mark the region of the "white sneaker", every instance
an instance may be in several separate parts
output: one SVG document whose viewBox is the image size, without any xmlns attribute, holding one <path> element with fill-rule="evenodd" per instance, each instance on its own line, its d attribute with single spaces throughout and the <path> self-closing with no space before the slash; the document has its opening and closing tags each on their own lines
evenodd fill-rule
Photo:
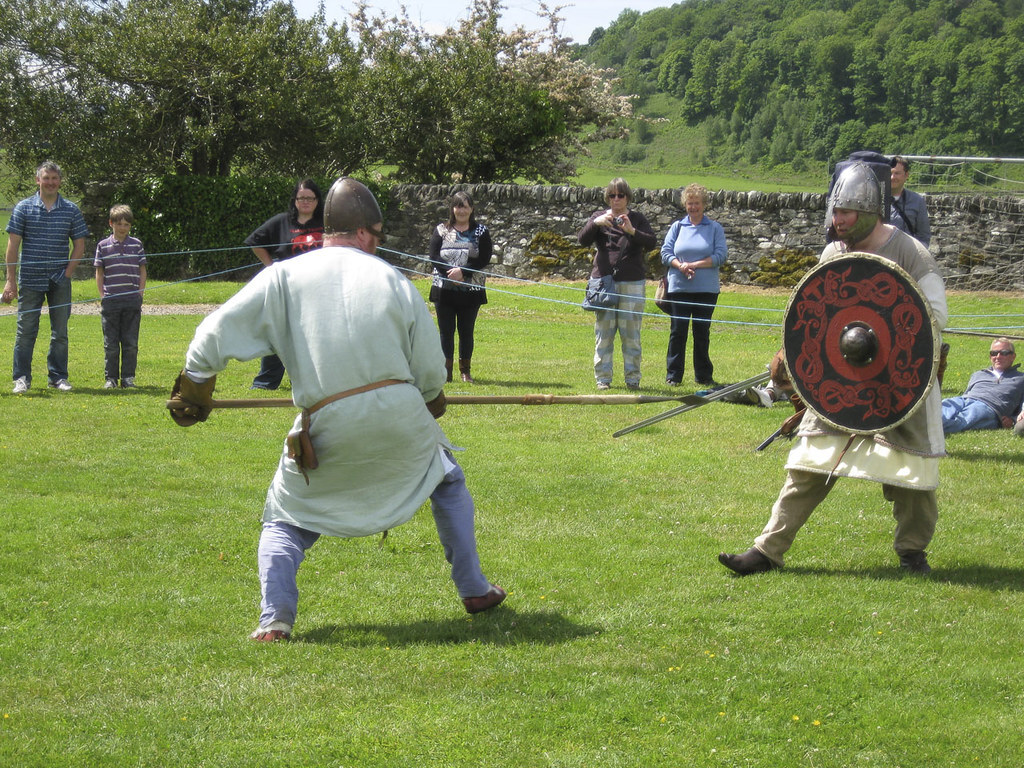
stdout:
<svg viewBox="0 0 1024 768">
<path fill-rule="evenodd" d="M 771 408 L 774 404 L 774 400 L 769 392 L 764 388 L 754 386 L 750 388 L 759 400 L 762 407 Z"/>
<path fill-rule="evenodd" d="M 22 376 L 14 380 L 13 391 L 14 394 L 24 394 L 29 390 L 30 386 L 26 376 Z"/>
<path fill-rule="evenodd" d="M 62 379 L 57 380 L 56 382 L 50 382 L 47 387 L 51 388 L 56 389 L 63 392 L 67 392 L 72 390 L 72 386 L 67 379 Z"/>
<path fill-rule="evenodd" d="M 135 388 L 136 386 L 134 377 L 127 377 L 123 378 L 121 384 L 122 388 Z"/>
<path fill-rule="evenodd" d="M 106 379 L 104 386 L 104 389 L 113 389 L 117 388 L 117 381 L 113 379 Z"/>
</svg>

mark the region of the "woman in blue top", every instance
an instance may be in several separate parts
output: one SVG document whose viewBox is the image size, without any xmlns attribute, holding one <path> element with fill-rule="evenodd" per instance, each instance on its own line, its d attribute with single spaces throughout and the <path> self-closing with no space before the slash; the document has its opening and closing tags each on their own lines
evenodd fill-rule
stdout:
<svg viewBox="0 0 1024 768">
<path fill-rule="evenodd" d="M 693 183 L 683 190 L 683 200 L 687 213 L 686 217 L 672 224 L 661 249 L 662 263 L 667 266 L 668 288 L 667 298 L 670 303 L 671 325 L 667 356 L 667 384 L 674 386 L 681 383 L 684 367 L 689 324 L 693 319 L 693 364 L 696 383 L 701 386 L 716 386 L 713 376 L 713 366 L 709 354 L 711 318 L 720 292 L 719 269 L 726 262 L 727 250 L 724 229 L 719 223 L 706 217 L 704 212 L 711 199 L 707 188 Z"/>
</svg>

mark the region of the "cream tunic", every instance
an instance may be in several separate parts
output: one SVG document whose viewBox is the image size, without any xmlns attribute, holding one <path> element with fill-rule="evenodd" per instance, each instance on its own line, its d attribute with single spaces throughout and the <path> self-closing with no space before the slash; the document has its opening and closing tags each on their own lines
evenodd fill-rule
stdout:
<svg viewBox="0 0 1024 768">
<path fill-rule="evenodd" d="M 424 302 L 412 283 L 384 261 L 351 247 L 328 247 L 270 265 L 200 324 L 187 354 L 186 368 L 203 376 L 223 371 L 229 359 L 248 360 L 274 353 L 280 357 L 290 375 L 295 405 L 306 408 L 333 394 L 388 378 L 406 381 L 332 402 L 311 416 L 310 435 L 320 463 L 306 481 L 284 449 L 266 499 L 263 520 L 288 522 L 310 531 L 341 537 L 367 536 L 405 523 L 430 495 L 444 476 L 441 449 L 452 447 L 424 404 L 439 395 L 447 378 L 439 336 Z"/>
<path fill-rule="evenodd" d="M 941 394 L 937 383 L 931 389 L 923 405 L 911 417 L 894 429 L 872 435 L 853 435 L 832 428 L 808 410 L 800 425 L 785 468 L 863 479 L 919 490 L 934 490 L 938 485 L 938 458 L 946 454 L 941 421 Z M 948 317 L 944 285 L 933 257 L 917 240 L 893 228 L 890 237 L 877 253 L 901 266 L 917 283 L 928 301 L 937 333 L 945 327 Z M 844 255 L 841 242 L 834 242 L 827 246 L 820 257 L 822 262 Z"/>
</svg>

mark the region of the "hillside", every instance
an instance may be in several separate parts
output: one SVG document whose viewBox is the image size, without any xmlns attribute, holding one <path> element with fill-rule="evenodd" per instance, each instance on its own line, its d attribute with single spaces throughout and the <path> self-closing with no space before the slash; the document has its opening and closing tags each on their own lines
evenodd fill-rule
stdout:
<svg viewBox="0 0 1024 768">
<path fill-rule="evenodd" d="M 598 28 L 578 53 L 584 60 L 614 70 L 620 91 L 637 95 L 636 112 L 646 119 L 633 121 L 628 138 L 596 145 L 592 165 L 603 167 L 626 165 L 652 172 L 699 168 L 776 167 L 779 172 L 820 177 L 820 168 L 866 146 L 888 153 L 1024 157 L 1024 0 L 930 0 L 793 0 L 767 3 L 762 0 L 692 0 L 642 14 L 626 9 L 608 29 Z"/>
</svg>

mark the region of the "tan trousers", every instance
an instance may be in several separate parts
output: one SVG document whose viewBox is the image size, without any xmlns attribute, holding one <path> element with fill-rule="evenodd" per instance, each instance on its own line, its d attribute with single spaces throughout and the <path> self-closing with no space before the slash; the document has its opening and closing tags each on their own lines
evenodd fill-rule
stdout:
<svg viewBox="0 0 1024 768">
<path fill-rule="evenodd" d="M 754 546 L 777 565 L 782 566 L 785 554 L 791 546 L 798 531 L 834 486 L 835 480 L 829 483 L 825 474 L 789 469 L 786 480 L 772 509 L 771 516 L 760 536 L 755 539 Z M 935 491 L 921 491 L 883 484 L 883 498 L 893 503 L 893 515 L 896 521 L 894 548 L 897 554 L 925 550 L 933 537 L 938 515 L 938 511 Z"/>
</svg>

